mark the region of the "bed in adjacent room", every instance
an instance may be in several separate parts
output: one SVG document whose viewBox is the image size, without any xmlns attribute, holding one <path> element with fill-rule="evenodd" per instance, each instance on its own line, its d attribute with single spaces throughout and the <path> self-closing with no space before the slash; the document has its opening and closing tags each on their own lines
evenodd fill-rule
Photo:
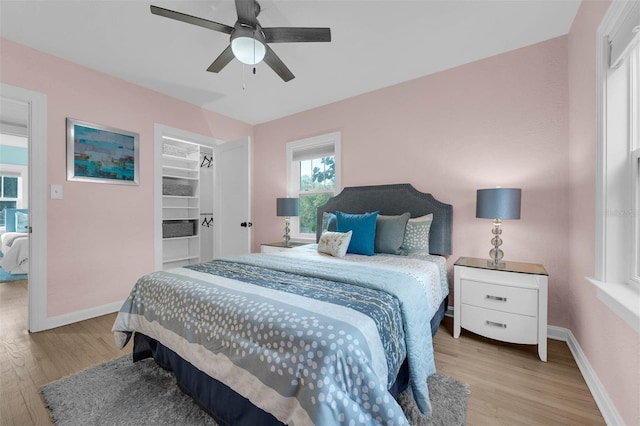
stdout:
<svg viewBox="0 0 640 426">
<path fill-rule="evenodd" d="M 9 208 L 4 210 L 5 218 L 5 227 L 4 231 L 0 236 L 0 251 L 3 255 L 0 258 L 0 267 L 11 274 L 27 274 L 29 267 L 29 256 L 28 209 L 13 209 Z"/>
<path fill-rule="evenodd" d="M 452 207 L 405 184 L 346 188 L 318 209 L 318 243 L 278 253 L 250 254 L 149 274 L 138 280 L 112 328 L 121 348 L 134 336 L 134 361 L 151 356 L 162 366 L 175 372 L 179 385 L 222 424 L 407 424 L 407 420 L 395 397 L 409 386 L 419 410 L 427 414 L 430 410 L 427 377 L 435 372 L 432 339 L 446 310 L 448 289 L 445 255 L 451 254 Z"/>
</svg>

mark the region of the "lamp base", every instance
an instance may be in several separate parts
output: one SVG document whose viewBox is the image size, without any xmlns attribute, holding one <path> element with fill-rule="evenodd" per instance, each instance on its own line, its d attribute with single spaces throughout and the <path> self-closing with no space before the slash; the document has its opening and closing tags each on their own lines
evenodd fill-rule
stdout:
<svg viewBox="0 0 640 426">
<path fill-rule="evenodd" d="M 494 268 L 505 268 L 505 263 L 500 260 L 504 257 L 504 252 L 499 248 L 502 244 L 502 240 L 499 236 L 502 234 L 501 223 L 501 219 L 494 219 L 493 223 L 494 227 L 492 231 L 493 236 L 491 240 L 493 247 L 489 252 L 490 258 L 487 262 L 487 266 Z"/>
<path fill-rule="evenodd" d="M 502 269 L 506 268 L 506 263 L 502 261 L 494 262 L 494 260 L 487 260 L 487 266 L 493 268 L 498 269 Z"/>
<path fill-rule="evenodd" d="M 285 217 L 285 233 L 283 236 L 283 242 L 286 247 L 290 247 L 290 239 L 291 239 L 289 234 L 290 232 L 290 219 L 289 217 Z"/>
</svg>

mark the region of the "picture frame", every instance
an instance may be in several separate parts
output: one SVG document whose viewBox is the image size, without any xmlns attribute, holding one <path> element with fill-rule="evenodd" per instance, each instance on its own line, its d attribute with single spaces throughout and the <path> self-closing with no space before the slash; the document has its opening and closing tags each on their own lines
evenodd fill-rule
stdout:
<svg viewBox="0 0 640 426">
<path fill-rule="evenodd" d="M 66 121 L 67 133 L 67 181 L 76 181 L 129 185 L 139 185 L 139 134 L 107 126 L 99 125 L 67 117 Z"/>
</svg>

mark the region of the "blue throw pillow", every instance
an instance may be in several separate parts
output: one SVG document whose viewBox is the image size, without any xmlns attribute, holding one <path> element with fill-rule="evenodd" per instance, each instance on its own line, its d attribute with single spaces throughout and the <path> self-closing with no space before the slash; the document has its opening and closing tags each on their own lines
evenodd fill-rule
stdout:
<svg viewBox="0 0 640 426">
<path fill-rule="evenodd" d="M 337 232 L 344 232 L 353 231 L 347 252 L 350 253 L 367 255 L 371 256 L 374 255 L 374 248 L 376 229 L 376 223 L 378 212 L 359 214 L 350 214 L 336 211 Z"/>
<path fill-rule="evenodd" d="M 336 215 L 333 213 L 323 212 L 322 225 L 322 232 L 326 231 L 335 232 L 336 232 Z"/>
<path fill-rule="evenodd" d="M 16 211 L 15 216 L 15 231 L 24 233 L 28 232 L 29 224 L 28 213 L 24 213 Z"/>
</svg>

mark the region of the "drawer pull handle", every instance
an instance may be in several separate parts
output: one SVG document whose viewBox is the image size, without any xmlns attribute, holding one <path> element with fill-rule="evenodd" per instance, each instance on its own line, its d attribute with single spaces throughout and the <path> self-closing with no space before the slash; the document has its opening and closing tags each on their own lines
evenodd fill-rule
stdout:
<svg viewBox="0 0 640 426">
<path fill-rule="evenodd" d="M 486 319 L 486 324 L 488 325 L 495 326 L 503 328 L 507 328 L 507 324 L 499 323 L 487 320 Z"/>
<path fill-rule="evenodd" d="M 504 297 L 490 295 L 486 295 L 486 298 L 489 299 L 498 301 L 502 301 L 506 302 L 508 298 Z"/>
</svg>

